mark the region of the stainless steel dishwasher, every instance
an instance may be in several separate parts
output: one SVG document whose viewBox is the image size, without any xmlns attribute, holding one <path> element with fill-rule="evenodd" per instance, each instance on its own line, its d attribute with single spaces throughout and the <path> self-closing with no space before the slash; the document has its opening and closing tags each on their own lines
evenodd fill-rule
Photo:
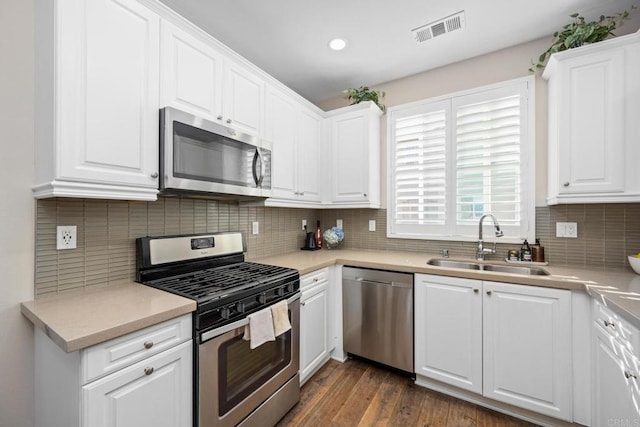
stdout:
<svg viewBox="0 0 640 427">
<path fill-rule="evenodd" d="M 349 267 L 343 267 L 343 287 L 343 331 L 344 349 L 347 353 L 358 356 L 414 374 L 414 345 L 413 274 Z"/>
</svg>

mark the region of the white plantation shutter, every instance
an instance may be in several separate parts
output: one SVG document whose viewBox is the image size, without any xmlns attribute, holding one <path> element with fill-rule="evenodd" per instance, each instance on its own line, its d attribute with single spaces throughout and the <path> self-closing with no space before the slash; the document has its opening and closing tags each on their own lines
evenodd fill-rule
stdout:
<svg viewBox="0 0 640 427">
<path fill-rule="evenodd" d="M 408 110 L 396 120 L 396 136 L 394 156 L 396 208 L 394 218 L 395 222 L 406 230 L 420 230 L 415 225 L 443 225 L 446 219 L 446 196 L 445 192 L 446 176 L 446 141 L 447 137 L 446 120 L 448 113 L 448 106 L 444 103 L 439 103 L 428 109 Z"/>
<path fill-rule="evenodd" d="M 529 127 L 529 79 L 520 80 L 489 88 L 483 88 L 446 99 L 409 106 L 392 108 L 389 117 L 390 139 L 389 162 L 390 183 L 389 194 L 389 237 L 477 239 L 479 217 L 486 213 L 495 214 L 506 234 L 514 240 L 527 237 L 534 214 L 533 191 L 533 141 Z"/>
</svg>

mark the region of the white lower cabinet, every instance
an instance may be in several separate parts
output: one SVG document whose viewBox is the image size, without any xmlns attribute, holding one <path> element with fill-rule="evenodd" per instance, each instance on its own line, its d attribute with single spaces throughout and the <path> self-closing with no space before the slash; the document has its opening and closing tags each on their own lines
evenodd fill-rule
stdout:
<svg viewBox="0 0 640 427">
<path fill-rule="evenodd" d="M 482 282 L 468 279 L 419 275 L 415 275 L 415 364 L 416 374 L 435 379 L 477 393 L 482 393 Z"/>
<path fill-rule="evenodd" d="M 564 420 L 572 421 L 571 308 L 571 291 L 537 287 L 490 282 L 484 281 L 483 289 L 483 396 Z"/>
<path fill-rule="evenodd" d="M 36 384 L 35 401 L 35 427 L 191 427 L 193 422 L 193 346 L 190 314 L 75 352 L 66 353 L 38 328 L 35 335 L 35 380 Z"/>
<path fill-rule="evenodd" d="M 192 342 L 188 341 L 141 362 L 128 367 L 82 387 L 82 413 L 84 426 L 99 427 L 135 427 L 144 426 L 163 427 L 190 426 L 192 422 L 191 412 L 192 398 L 191 388 L 192 382 Z"/>
<path fill-rule="evenodd" d="M 637 330 L 624 322 L 612 313 L 608 316 L 608 309 L 595 301 L 594 305 L 593 342 L 593 377 L 592 414 L 593 426 L 607 426 L 611 425 L 628 426 L 640 425 L 640 413 L 639 360 L 637 356 L 637 343 L 633 340 L 638 334 Z M 605 323 L 599 314 L 605 314 Z"/>
<path fill-rule="evenodd" d="M 420 376 L 479 394 L 486 398 L 505 403 L 563 420 L 572 420 L 572 346 L 571 291 L 430 275 L 415 274 L 415 361 L 417 381 L 420 385 Z"/>
<path fill-rule="evenodd" d="M 331 309 L 330 268 L 324 268 L 301 277 L 301 287 L 302 293 L 301 297 L 300 324 L 300 381 L 302 385 L 321 367 L 329 360 L 330 354 L 333 349 Z"/>
</svg>

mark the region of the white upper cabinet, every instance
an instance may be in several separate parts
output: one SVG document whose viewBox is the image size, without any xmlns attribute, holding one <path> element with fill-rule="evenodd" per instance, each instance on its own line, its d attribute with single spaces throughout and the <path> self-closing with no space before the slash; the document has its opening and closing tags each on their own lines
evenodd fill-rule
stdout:
<svg viewBox="0 0 640 427">
<path fill-rule="evenodd" d="M 330 139 L 331 143 L 329 165 L 331 180 L 331 185 L 327 202 L 332 203 L 337 208 L 356 207 L 380 208 L 380 117 L 383 113 L 374 103 L 369 101 L 329 112 L 330 116 Z"/>
<path fill-rule="evenodd" d="M 298 106 L 292 99 L 270 87 L 267 92 L 266 113 L 266 138 L 273 144 L 272 159 L 272 197 L 276 199 L 295 199 L 298 193 L 296 176 L 297 168 L 297 144 L 296 135 Z"/>
<path fill-rule="evenodd" d="M 273 144 L 272 161 L 272 198 L 264 202 L 269 206 L 304 206 L 306 202 L 319 203 L 321 198 L 318 173 L 320 163 L 321 117 L 304 107 L 298 101 L 270 86 L 267 91 L 266 114 L 266 138 Z"/>
<path fill-rule="evenodd" d="M 321 198 L 321 175 L 324 169 L 323 146 L 321 137 L 322 127 L 322 118 L 312 111 L 301 106 L 298 116 L 298 147 L 297 180 L 298 184 L 299 198 L 304 201 L 315 202 L 320 202 Z"/>
<path fill-rule="evenodd" d="M 36 172 L 34 194 L 38 198 L 59 196 L 122 199 L 155 200 L 157 192 L 158 160 L 159 16 L 134 0 L 69 0 L 62 2 L 36 1 L 36 129 Z"/>
<path fill-rule="evenodd" d="M 215 121 L 243 132 L 262 137 L 264 117 L 264 81 L 255 73 L 250 71 L 231 58 L 223 54 L 210 43 L 164 20 L 162 21 L 161 82 L 162 106 L 172 106 L 211 121 Z"/>
<path fill-rule="evenodd" d="M 243 132 L 263 137 L 264 131 L 264 100 L 265 84 L 262 79 L 239 64 L 227 58 L 224 65 L 223 108 L 222 115 L 218 115 L 216 119 L 221 120 L 227 125 Z"/>
<path fill-rule="evenodd" d="M 549 103 L 548 199 L 548 204 L 572 203 L 632 202 L 640 200 L 640 175 L 637 171 L 637 160 L 640 156 L 640 148 L 637 143 L 640 136 L 640 127 L 636 121 L 640 113 L 640 81 L 636 78 L 640 73 L 640 32 L 630 35 L 552 55 L 542 77 L 548 80 Z"/>
<path fill-rule="evenodd" d="M 174 107 L 212 121 L 222 114 L 222 88 L 223 58 L 213 47 L 167 21 L 163 20 L 161 38 L 161 105 Z"/>
</svg>

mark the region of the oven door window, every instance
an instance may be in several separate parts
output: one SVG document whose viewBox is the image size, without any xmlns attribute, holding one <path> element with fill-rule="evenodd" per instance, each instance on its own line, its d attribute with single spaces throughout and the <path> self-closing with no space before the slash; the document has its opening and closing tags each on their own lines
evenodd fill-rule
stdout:
<svg viewBox="0 0 640 427">
<path fill-rule="evenodd" d="M 219 399 L 220 417 L 232 409 L 240 402 L 271 379 L 272 377 L 291 363 L 291 330 L 276 338 L 276 340 L 265 343 L 251 351 L 249 342 L 242 339 L 242 335 L 238 336 L 221 344 L 219 348 L 219 370 L 220 374 L 219 393 Z"/>
</svg>

